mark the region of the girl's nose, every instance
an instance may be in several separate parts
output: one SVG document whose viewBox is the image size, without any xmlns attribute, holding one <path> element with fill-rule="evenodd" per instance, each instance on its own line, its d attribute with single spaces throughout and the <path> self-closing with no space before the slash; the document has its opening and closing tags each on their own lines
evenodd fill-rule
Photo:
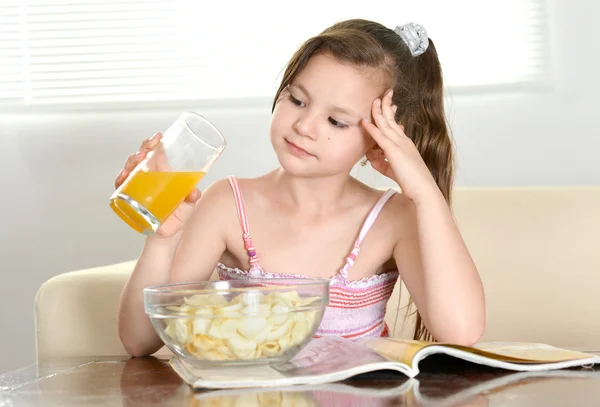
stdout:
<svg viewBox="0 0 600 407">
<path fill-rule="evenodd" d="M 309 137 L 315 140 L 316 134 L 313 123 L 314 123 L 314 120 L 309 118 L 305 116 L 300 118 L 294 123 L 294 127 L 301 136 Z"/>
</svg>

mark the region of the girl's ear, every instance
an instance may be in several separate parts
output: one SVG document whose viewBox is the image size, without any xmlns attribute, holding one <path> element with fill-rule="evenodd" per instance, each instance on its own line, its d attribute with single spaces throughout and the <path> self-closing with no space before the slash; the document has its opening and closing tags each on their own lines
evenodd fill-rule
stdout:
<svg viewBox="0 0 600 407">
<path fill-rule="evenodd" d="M 379 156 L 383 151 L 375 141 L 373 141 L 373 144 L 371 148 L 367 151 L 366 155 L 369 156 Z"/>
<path fill-rule="evenodd" d="M 382 156 L 383 154 L 383 150 L 374 142 L 372 147 L 366 152 L 364 159 L 360 162 L 361 166 L 365 167 L 370 160 L 375 160 Z"/>
</svg>

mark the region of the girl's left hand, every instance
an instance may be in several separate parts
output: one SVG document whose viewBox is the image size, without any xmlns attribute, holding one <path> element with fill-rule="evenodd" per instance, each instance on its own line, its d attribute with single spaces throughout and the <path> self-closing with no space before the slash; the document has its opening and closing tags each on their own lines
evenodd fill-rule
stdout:
<svg viewBox="0 0 600 407">
<path fill-rule="evenodd" d="M 404 132 L 404 127 L 396 122 L 394 118 L 397 106 L 392 106 L 392 92 L 390 89 L 382 99 L 376 99 L 372 106 L 372 115 L 376 125 L 363 119 L 362 124 L 376 142 L 380 149 L 375 148 L 369 151 L 366 156 L 374 169 L 398 183 L 404 196 L 415 201 L 430 193 L 434 189 L 439 190 L 430 172 L 413 142 Z"/>
</svg>

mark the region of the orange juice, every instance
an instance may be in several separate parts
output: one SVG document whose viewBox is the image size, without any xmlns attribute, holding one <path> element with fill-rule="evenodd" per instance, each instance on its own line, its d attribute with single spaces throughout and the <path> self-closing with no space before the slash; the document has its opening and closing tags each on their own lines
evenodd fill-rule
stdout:
<svg viewBox="0 0 600 407">
<path fill-rule="evenodd" d="M 121 195 L 135 201 L 149 212 L 161 224 L 177 207 L 193 189 L 206 173 L 202 172 L 146 172 L 140 171 L 133 174 L 119 187 L 114 196 Z M 110 201 L 110 206 L 124 221 L 137 231 L 141 233 L 152 231 L 152 227 L 141 214 L 124 200 L 114 197 Z"/>
</svg>

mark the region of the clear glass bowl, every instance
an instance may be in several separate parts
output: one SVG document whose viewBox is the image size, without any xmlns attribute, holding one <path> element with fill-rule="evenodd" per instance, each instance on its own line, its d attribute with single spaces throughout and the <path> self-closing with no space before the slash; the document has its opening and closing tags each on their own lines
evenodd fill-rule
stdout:
<svg viewBox="0 0 600 407">
<path fill-rule="evenodd" d="M 149 287 L 144 290 L 145 311 L 161 339 L 173 353 L 186 362 L 196 366 L 217 365 L 242 365 L 286 362 L 297 354 L 313 336 L 321 322 L 325 309 L 329 302 L 329 279 L 277 278 L 264 279 L 237 280 L 171 284 Z"/>
</svg>

